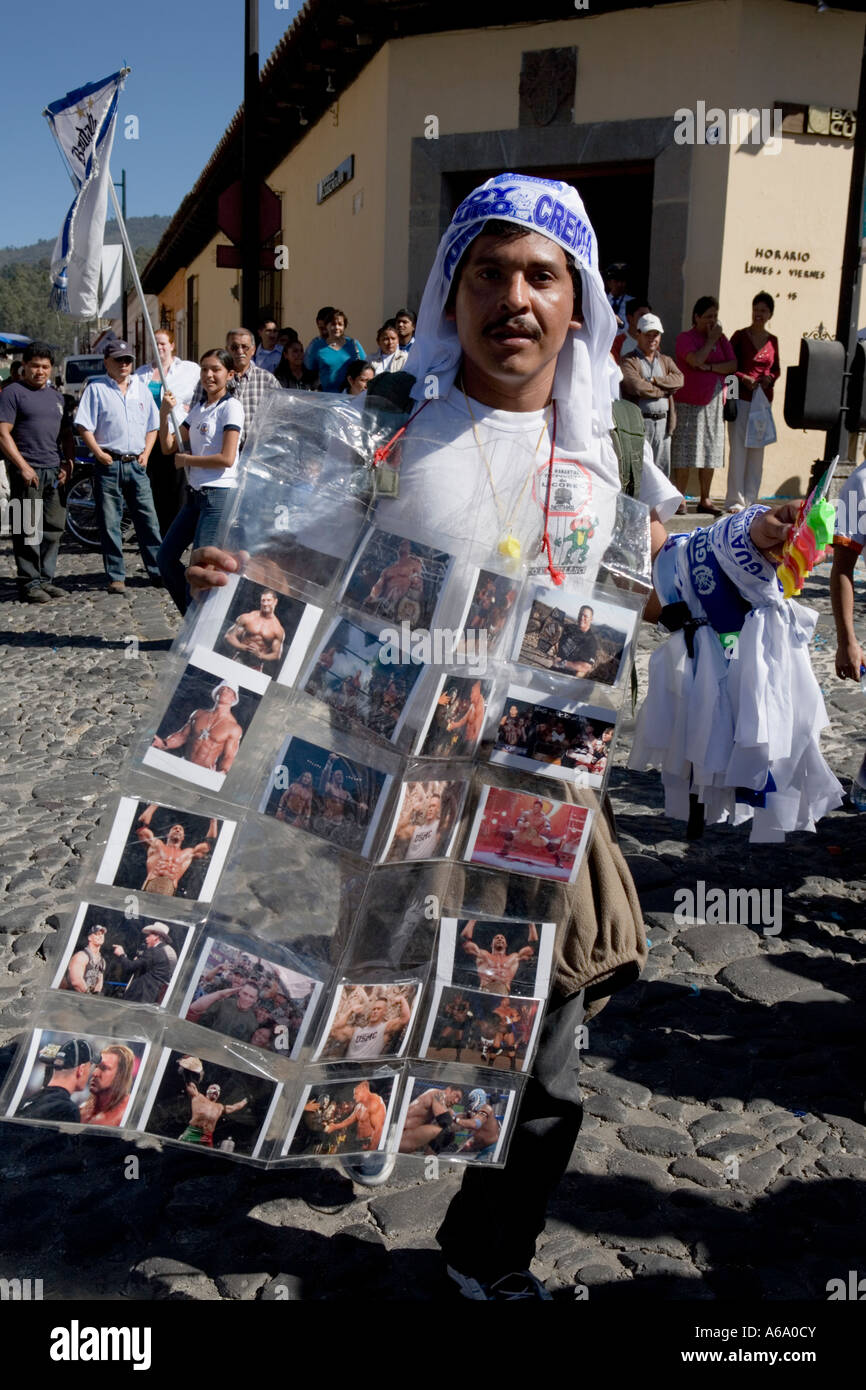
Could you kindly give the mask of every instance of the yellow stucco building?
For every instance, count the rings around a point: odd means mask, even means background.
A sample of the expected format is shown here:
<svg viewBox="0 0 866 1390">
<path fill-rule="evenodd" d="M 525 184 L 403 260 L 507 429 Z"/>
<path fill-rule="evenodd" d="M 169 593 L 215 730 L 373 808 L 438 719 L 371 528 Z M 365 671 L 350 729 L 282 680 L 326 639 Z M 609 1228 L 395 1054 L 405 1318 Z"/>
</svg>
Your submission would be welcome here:
<svg viewBox="0 0 866 1390">
<path fill-rule="evenodd" d="M 796 364 L 801 336 L 835 326 L 865 17 L 858 2 L 825 10 L 796 0 L 723 0 L 659 5 L 561 1 L 533 5 L 367 0 L 341 8 L 330 0 L 310 0 L 262 71 L 261 159 L 267 184 L 281 198 L 282 226 L 273 240 L 275 270 L 261 275 L 260 304 L 309 340 L 317 307 L 330 302 L 347 310 L 350 331 L 372 353 L 379 323 L 403 304 L 416 308 L 440 235 L 460 197 L 493 172 L 522 169 L 575 182 L 597 231 L 602 262 L 624 259 L 665 324 L 664 349 L 670 353 L 698 295 L 716 294 L 726 333 L 749 323 L 751 298 L 759 289 L 772 292 L 783 366 Z M 218 343 L 239 320 L 238 272 L 217 267 L 219 195 L 240 175 L 240 112 L 177 213 L 144 274 L 144 289 L 157 298 L 160 320 L 176 327 L 183 355 L 193 356 Z M 823 441 L 819 435 L 788 431 L 782 420 L 783 376 L 774 411 L 780 440 L 765 453 L 763 494 L 799 495 Z"/>
</svg>

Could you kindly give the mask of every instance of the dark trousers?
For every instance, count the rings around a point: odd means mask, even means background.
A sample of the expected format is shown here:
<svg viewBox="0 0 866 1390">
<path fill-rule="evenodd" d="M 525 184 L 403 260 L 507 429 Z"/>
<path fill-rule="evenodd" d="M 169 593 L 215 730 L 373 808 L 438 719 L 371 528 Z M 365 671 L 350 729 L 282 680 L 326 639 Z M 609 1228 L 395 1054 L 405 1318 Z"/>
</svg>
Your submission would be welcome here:
<svg viewBox="0 0 866 1390">
<path fill-rule="evenodd" d="M 449 1266 L 482 1282 L 491 1282 L 504 1275 L 529 1268 L 537 1238 L 544 1228 L 548 1200 L 565 1172 L 577 1138 L 583 1115 L 578 1081 L 579 1061 L 576 1030 L 584 1018 L 583 992 L 564 999 L 552 999 L 545 1019 L 531 1075 L 525 1087 L 504 1169 L 468 1167 L 459 1192 L 451 1203 L 436 1237 Z"/>
<path fill-rule="evenodd" d="M 10 503 L 3 530 L 11 531 L 12 546 L 16 567 L 19 592 L 22 597 L 28 590 L 53 580 L 62 536 L 65 528 L 66 516 L 64 497 L 58 482 L 59 469 L 35 469 L 38 481 L 35 486 L 28 486 L 17 468 L 9 465 Z"/>
<path fill-rule="evenodd" d="M 185 469 L 175 467 L 174 455 L 164 455 L 156 444 L 150 454 L 148 464 L 148 474 L 161 535 L 165 537 L 184 504 L 187 496 L 187 483 Z"/>
<path fill-rule="evenodd" d="M 97 512 L 105 573 L 109 581 L 125 581 L 125 572 L 121 527 L 124 501 L 133 522 L 142 559 L 148 574 L 153 578 L 159 578 L 157 559 L 161 538 L 147 471 L 136 462 L 118 460 L 109 465 L 97 462 L 93 465 Z"/>
<path fill-rule="evenodd" d="M 231 502 L 234 490 L 226 487 L 205 487 L 199 490 L 190 487 L 186 502 L 172 524 L 159 549 L 158 560 L 160 572 L 171 597 L 182 614 L 186 612 L 189 602 L 189 591 L 181 556 L 191 544 L 196 548 L 213 544 L 220 532 L 224 514 Z"/>
</svg>

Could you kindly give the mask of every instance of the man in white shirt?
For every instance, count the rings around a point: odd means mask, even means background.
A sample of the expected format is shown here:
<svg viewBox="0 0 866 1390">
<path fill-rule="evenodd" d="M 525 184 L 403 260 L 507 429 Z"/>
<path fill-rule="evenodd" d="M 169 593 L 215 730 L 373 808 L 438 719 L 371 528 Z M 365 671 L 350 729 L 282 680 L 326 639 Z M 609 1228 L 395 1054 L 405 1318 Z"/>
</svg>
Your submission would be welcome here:
<svg viewBox="0 0 866 1390">
<path fill-rule="evenodd" d="M 125 572 L 121 531 L 123 503 L 133 519 L 142 560 L 153 585 L 163 587 L 157 560 L 161 537 L 147 470 L 148 459 L 157 437 L 159 420 L 154 398 L 142 379 L 133 375 L 134 353 L 128 342 L 113 339 L 105 346 L 104 359 L 108 379 L 96 378 L 86 384 L 75 418 L 75 425 L 95 460 L 94 476 L 97 510 L 108 593 L 121 595 L 125 590 Z"/>
<path fill-rule="evenodd" d="M 176 468 L 173 459 L 163 454 L 157 441 L 150 455 L 148 471 L 160 532 L 164 536 L 183 505 L 186 493 L 186 477 L 184 471 Z M 167 388 L 175 397 L 178 404 L 176 413 L 179 424 L 186 417 L 195 391 L 200 383 L 200 364 L 175 357 L 175 337 L 167 329 L 160 329 L 155 334 L 158 356 Z M 163 385 L 155 363 L 141 365 L 134 374 L 149 387 L 158 408 L 161 404 Z"/>
</svg>

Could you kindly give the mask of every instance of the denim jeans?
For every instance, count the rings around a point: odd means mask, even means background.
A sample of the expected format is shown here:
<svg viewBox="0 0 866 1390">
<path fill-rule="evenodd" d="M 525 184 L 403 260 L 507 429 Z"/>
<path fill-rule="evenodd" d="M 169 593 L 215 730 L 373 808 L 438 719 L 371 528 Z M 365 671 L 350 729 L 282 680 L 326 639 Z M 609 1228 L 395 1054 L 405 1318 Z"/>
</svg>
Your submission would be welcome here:
<svg viewBox="0 0 866 1390">
<path fill-rule="evenodd" d="M 205 487 L 199 490 L 189 489 L 187 500 L 172 524 L 160 547 L 158 557 L 159 569 L 171 597 L 182 614 L 186 612 L 190 597 L 181 556 L 191 544 L 196 548 L 213 544 L 219 534 L 224 514 L 232 500 L 234 489 L 226 487 Z"/>
<path fill-rule="evenodd" d="M 146 569 L 151 578 L 159 578 L 157 557 L 161 538 L 150 485 L 146 470 L 133 461 L 115 461 L 109 465 L 94 463 L 95 494 L 105 573 L 110 582 L 124 581 L 125 575 L 121 530 L 122 511 L 124 501 L 134 524 L 139 548 Z"/>
<path fill-rule="evenodd" d="M 17 468 L 9 465 L 10 501 L 7 524 L 11 530 L 12 547 L 16 565 L 19 594 L 23 597 L 27 590 L 40 587 L 43 582 L 51 582 L 54 577 L 61 538 L 64 532 L 66 515 L 63 497 L 58 481 L 58 469 L 42 468 L 35 470 L 38 481 L 36 486 L 27 486 Z M 27 533 L 22 529 L 21 522 L 28 527 Z M 34 528 L 41 527 L 41 538 Z"/>
<path fill-rule="evenodd" d="M 537 1237 L 543 1229 L 548 1201 L 567 1168 L 583 1117 L 578 1078 L 579 1066 L 576 1032 L 584 1017 L 584 992 L 566 998 L 552 999 L 542 1029 L 531 1075 L 527 1081 L 504 1169 L 467 1166 L 460 1190 L 451 1203 L 436 1237 L 449 1266 L 482 1282 L 492 1282 L 503 1275 L 528 1268 L 534 1254 Z"/>
</svg>

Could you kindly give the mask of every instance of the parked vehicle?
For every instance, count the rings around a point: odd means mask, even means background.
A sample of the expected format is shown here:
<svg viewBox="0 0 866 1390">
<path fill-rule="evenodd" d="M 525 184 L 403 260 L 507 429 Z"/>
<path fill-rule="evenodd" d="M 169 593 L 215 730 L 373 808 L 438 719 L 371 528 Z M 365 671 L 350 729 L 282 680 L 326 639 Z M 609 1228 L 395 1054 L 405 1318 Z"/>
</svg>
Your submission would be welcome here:
<svg viewBox="0 0 866 1390">
<path fill-rule="evenodd" d="M 71 396 L 76 403 L 80 398 L 86 384 L 93 377 L 105 374 L 104 357 L 98 354 L 71 355 L 63 359 L 60 376 L 60 389 L 66 396 Z"/>
</svg>

